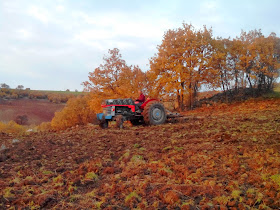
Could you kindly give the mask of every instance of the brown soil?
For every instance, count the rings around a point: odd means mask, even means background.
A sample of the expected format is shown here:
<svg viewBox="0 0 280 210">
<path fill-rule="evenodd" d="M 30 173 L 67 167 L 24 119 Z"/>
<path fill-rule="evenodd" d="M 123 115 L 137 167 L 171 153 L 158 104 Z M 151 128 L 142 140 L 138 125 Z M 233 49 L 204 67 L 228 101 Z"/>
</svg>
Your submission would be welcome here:
<svg viewBox="0 0 280 210">
<path fill-rule="evenodd" d="M 103 130 L 93 125 L 82 127 L 76 127 L 60 132 L 28 133 L 24 136 L 18 137 L 0 134 L 0 145 L 4 145 L 8 148 L 1 151 L 0 162 L 0 208 L 18 207 L 27 208 L 84 209 L 96 208 L 115 209 L 227 209 L 244 209 L 261 208 L 276 209 L 280 207 L 280 100 L 269 100 L 263 101 L 251 100 L 245 103 L 207 107 L 187 113 L 191 117 L 184 123 L 132 127 L 126 124 L 123 130 L 115 128 L 111 125 L 109 129 Z M 21 141 L 15 143 L 15 138 Z"/>
<path fill-rule="evenodd" d="M 15 120 L 17 116 L 27 115 L 28 119 L 28 124 L 38 125 L 43 122 L 49 122 L 54 117 L 54 113 L 61 110 L 65 105 L 66 104 L 56 104 L 52 103 L 47 100 L 43 99 L 33 99 L 23 98 L 25 99 L 7 100 L 0 99 L 0 121 L 5 122 L 12 121 L 10 120 Z"/>
</svg>

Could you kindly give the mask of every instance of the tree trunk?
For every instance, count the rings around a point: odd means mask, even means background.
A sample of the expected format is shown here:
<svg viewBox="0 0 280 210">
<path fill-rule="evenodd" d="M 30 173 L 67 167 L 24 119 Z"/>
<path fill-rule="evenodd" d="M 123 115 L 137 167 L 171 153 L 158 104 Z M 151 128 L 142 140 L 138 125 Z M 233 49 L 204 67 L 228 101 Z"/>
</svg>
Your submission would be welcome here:
<svg viewBox="0 0 280 210">
<path fill-rule="evenodd" d="M 247 78 L 250 85 L 250 89 L 252 89 L 252 84 L 250 78 L 250 77 L 247 73 Z"/>
<path fill-rule="evenodd" d="M 221 76 L 222 88 L 223 92 L 225 92 L 225 88 L 223 78 L 223 74 L 221 74 Z"/>
<path fill-rule="evenodd" d="M 181 100 L 181 107 L 180 108 L 182 112 L 184 109 L 184 90 L 185 86 L 184 82 L 181 82 L 181 98 L 180 96 Z"/>
<path fill-rule="evenodd" d="M 182 111 L 181 108 L 181 99 L 179 90 L 177 90 L 177 97 L 178 107 L 180 111 Z"/>
<path fill-rule="evenodd" d="M 191 109 L 192 105 L 192 100 L 193 96 L 192 91 L 192 85 L 190 82 L 189 87 L 189 99 L 188 108 Z"/>
<path fill-rule="evenodd" d="M 237 93 L 238 89 L 238 73 L 237 75 L 238 72 L 235 68 L 235 90 Z"/>
<path fill-rule="evenodd" d="M 182 89 L 181 91 L 181 109 L 180 107 L 181 111 L 184 111 L 184 97 Z"/>
</svg>

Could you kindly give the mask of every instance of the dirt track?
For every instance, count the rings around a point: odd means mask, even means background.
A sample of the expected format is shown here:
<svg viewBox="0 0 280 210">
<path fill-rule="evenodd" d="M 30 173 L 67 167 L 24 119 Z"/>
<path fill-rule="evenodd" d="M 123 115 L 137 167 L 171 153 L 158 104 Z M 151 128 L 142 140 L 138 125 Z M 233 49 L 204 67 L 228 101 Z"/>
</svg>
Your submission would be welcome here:
<svg viewBox="0 0 280 210">
<path fill-rule="evenodd" d="M 0 134 L 1 144 L 5 144 L 8 149 L 2 152 L 0 157 L 1 199 L 2 207 L 15 206 L 21 207 L 50 208 L 64 209 L 71 208 L 106 208 L 110 209 L 147 208 L 179 208 L 183 209 L 194 208 L 228 208 L 232 207 L 241 208 L 280 208 L 280 100 L 268 100 L 266 101 L 250 101 L 244 104 L 239 104 L 228 106 L 224 105 L 202 109 L 188 113 L 191 119 L 184 123 L 170 124 L 148 127 L 133 127 L 127 126 L 122 130 L 112 127 L 106 130 L 101 130 L 95 126 L 77 127 L 60 132 L 46 133 L 34 133 L 18 138 L 21 142 L 11 143 L 15 137 Z"/>
</svg>

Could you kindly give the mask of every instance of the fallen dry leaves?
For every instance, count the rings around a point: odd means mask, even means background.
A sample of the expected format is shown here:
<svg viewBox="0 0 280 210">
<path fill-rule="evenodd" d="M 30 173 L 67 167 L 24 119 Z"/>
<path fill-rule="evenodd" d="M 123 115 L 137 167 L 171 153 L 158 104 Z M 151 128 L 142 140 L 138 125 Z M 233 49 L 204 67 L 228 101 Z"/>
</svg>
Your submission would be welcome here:
<svg viewBox="0 0 280 210">
<path fill-rule="evenodd" d="M 44 133 L 33 133 L 20 137 L 20 142 L 10 143 L 14 137 L 0 133 L 1 144 L 6 144 L 8 149 L 1 151 L 0 174 L 0 202 L 1 208 L 54 208 L 58 209 L 81 208 L 100 208 L 115 209 L 138 208 L 142 209 L 173 208 L 189 209 L 196 207 L 200 209 L 214 208 L 261 209 L 280 209 L 280 100 L 271 99 L 269 100 L 251 100 L 244 103 L 203 108 L 186 113 L 191 116 L 197 116 L 184 123 L 170 124 L 148 127 L 127 127 L 122 130 L 114 128 L 102 130 L 94 126 L 76 127 L 62 132 Z"/>
</svg>

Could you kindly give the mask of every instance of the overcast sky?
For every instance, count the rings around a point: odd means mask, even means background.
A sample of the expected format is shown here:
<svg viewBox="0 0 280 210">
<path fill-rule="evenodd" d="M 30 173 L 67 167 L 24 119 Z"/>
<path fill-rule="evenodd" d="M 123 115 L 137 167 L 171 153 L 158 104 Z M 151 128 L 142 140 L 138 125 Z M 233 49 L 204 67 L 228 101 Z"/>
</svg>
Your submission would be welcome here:
<svg viewBox="0 0 280 210">
<path fill-rule="evenodd" d="M 211 1 L 165 0 L 143 0 L 139 1 L 123 0 L 102 1 L 86 0 L 0 0 L 0 83 L 6 83 L 13 88 L 20 84 L 32 89 L 51 90 L 82 90 L 83 88 L 80 84 L 88 79 L 88 72 L 92 71 L 103 62 L 102 57 L 107 53 L 108 49 L 119 48 L 122 55 L 128 65 L 139 65 L 141 69 L 145 71 L 149 69 L 149 60 L 157 51 L 156 47 L 161 43 L 165 30 L 179 28 L 183 22 L 192 24 L 198 29 L 205 25 L 209 28 L 212 27 L 214 36 L 235 37 L 243 30 L 261 29 L 265 36 L 274 31 L 279 37 L 280 31 L 280 0 L 215 0 Z"/>
</svg>

